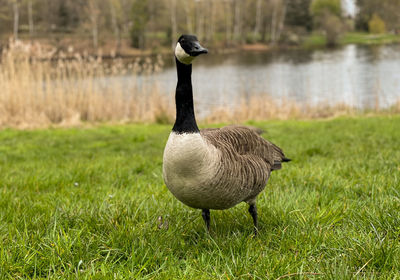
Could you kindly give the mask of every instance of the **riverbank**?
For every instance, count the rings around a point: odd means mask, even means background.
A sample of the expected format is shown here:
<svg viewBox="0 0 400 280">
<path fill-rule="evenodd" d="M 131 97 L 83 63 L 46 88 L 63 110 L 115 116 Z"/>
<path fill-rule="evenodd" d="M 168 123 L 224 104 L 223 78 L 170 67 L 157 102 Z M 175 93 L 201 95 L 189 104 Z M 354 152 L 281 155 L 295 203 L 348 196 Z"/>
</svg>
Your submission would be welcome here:
<svg viewBox="0 0 400 280">
<path fill-rule="evenodd" d="M 81 37 L 76 35 L 54 34 L 49 37 L 37 37 L 33 40 L 22 36 L 20 41 L 24 44 L 29 44 L 37 48 L 40 46 L 41 50 L 51 52 L 55 55 L 62 53 L 62 55 L 73 58 L 76 53 L 106 58 L 120 57 L 127 58 L 156 55 L 166 55 L 171 53 L 171 47 L 165 45 L 165 38 L 156 37 L 148 40 L 152 42 L 152 47 L 143 50 L 131 48 L 129 39 L 123 38 L 119 47 L 117 48 L 114 38 L 103 38 L 98 49 L 92 48 L 92 41 L 87 37 Z M 326 47 L 326 40 L 324 35 L 319 33 L 314 33 L 309 35 L 297 38 L 294 42 L 277 44 L 259 43 L 245 43 L 226 46 L 221 42 L 208 43 L 208 47 L 214 52 L 218 52 L 257 51 L 268 51 L 272 49 L 289 48 L 305 49 L 312 48 L 322 48 Z M 400 43 L 400 34 L 374 34 L 358 32 L 349 32 L 341 36 L 337 45 L 355 44 L 360 45 L 376 45 Z M 8 39 L 4 38 L 0 41 L 0 45 L 4 49 L 8 44 Z"/>
<path fill-rule="evenodd" d="M 293 161 L 284 165 L 282 169 L 273 173 L 266 188 L 259 197 L 258 204 L 260 230 L 257 238 L 252 238 L 252 222 L 244 203 L 225 211 L 211 211 L 211 233 L 207 235 L 199 210 L 188 208 L 175 199 L 165 187 L 162 177 L 162 153 L 171 125 L 133 125 L 103 126 L 86 129 L 50 129 L 29 131 L 5 130 L 0 135 L 1 148 L 0 157 L 0 237 L 2 246 L 0 250 L 0 274 L 6 279 L 26 278 L 162 279 L 219 279 L 223 278 L 282 279 L 289 275 L 338 279 L 365 278 L 395 279 L 400 265 L 399 223 L 399 192 L 400 124 L 400 117 L 374 117 L 370 118 L 342 118 L 325 121 L 280 121 L 254 122 L 250 124 L 266 131 L 263 135 L 281 147 Z"/>
<path fill-rule="evenodd" d="M 341 36 L 338 41 L 338 45 L 346 45 L 350 44 L 363 45 L 376 45 L 393 44 L 400 43 L 400 34 L 372 34 L 368 33 L 350 32 L 352 33 L 347 33 Z M 302 47 L 307 48 L 317 48 L 315 47 L 321 48 L 326 47 L 326 39 L 324 35 L 320 34 L 312 34 L 304 39 L 302 43 Z"/>
</svg>

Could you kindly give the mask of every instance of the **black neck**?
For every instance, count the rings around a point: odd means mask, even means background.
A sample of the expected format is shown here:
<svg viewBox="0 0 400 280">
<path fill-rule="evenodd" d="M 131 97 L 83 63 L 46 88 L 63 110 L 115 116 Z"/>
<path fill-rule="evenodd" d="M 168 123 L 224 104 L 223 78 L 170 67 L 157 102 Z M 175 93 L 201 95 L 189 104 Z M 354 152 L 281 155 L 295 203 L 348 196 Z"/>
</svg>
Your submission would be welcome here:
<svg viewBox="0 0 400 280">
<path fill-rule="evenodd" d="M 176 105 L 176 120 L 172 130 L 177 133 L 194 133 L 199 132 L 196 122 L 194 110 L 193 97 L 192 85 L 191 78 L 192 66 L 191 64 L 187 65 L 182 63 L 176 59 L 176 62 L 178 78 L 175 97 Z"/>
</svg>

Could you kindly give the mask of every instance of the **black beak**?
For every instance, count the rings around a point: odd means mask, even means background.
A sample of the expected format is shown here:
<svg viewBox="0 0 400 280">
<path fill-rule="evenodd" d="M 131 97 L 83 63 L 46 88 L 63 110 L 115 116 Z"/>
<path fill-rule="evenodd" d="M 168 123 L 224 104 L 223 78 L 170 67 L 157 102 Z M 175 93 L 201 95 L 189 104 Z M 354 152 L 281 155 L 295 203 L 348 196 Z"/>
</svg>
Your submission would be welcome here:
<svg viewBox="0 0 400 280">
<path fill-rule="evenodd" d="M 200 45 L 199 42 L 194 42 L 193 45 L 192 49 L 189 54 L 194 57 L 200 55 L 200 54 L 204 54 L 208 53 L 208 50 Z"/>
</svg>

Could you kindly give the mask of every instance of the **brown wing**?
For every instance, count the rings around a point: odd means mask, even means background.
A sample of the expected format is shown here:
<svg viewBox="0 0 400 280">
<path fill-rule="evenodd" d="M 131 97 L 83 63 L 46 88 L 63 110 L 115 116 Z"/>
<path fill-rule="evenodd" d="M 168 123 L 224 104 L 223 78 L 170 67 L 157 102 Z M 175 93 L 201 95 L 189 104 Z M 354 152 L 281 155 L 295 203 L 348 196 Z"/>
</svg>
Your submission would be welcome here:
<svg viewBox="0 0 400 280">
<path fill-rule="evenodd" d="M 227 127 L 212 129 L 205 129 L 201 130 L 202 136 L 213 145 L 224 152 L 229 154 L 230 157 L 235 156 L 235 154 L 243 156 L 252 160 L 262 160 L 270 166 L 270 170 L 281 169 L 281 162 L 288 161 L 283 152 L 279 147 L 263 138 L 259 134 L 263 131 L 256 128 L 243 126 L 227 126 Z"/>
<path fill-rule="evenodd" d="M 251 126 L 243 126 L 232 125 L 224 127 L 224 129 L 231 128 L 235 128 L 240 127 L 247 128 L 252 130 L 256 133 L 260 135 L 264 133 L 265 131 L 262 129 L 257 127 Z M 202 134 L 204 132 L 216 130 L 220 130 L 222 128 L 205 128 L 201 130 Z"/>
</svg>

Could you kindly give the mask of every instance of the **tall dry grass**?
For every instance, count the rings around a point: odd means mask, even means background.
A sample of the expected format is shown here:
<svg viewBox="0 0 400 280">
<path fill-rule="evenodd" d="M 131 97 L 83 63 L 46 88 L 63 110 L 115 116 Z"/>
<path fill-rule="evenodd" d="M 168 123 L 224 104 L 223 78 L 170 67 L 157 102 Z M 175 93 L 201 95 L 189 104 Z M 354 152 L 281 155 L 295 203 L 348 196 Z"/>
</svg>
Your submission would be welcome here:
<svg viewBox="0 0 400 280">
<path fill-rule="evenodd" d="M 163 68 L 162 59 L 138 58 L 133 63 L 127 64 L 117 57 L 107 61 L 88 55 L 75 53 L 71 47 L 66 54 L 53 49 L 46 49 L 38 44 L 23 44 L 19 42 L 10 41 L 9 46 L 1 53 L 0 72 L 0 127 L 18 127 L 22 128 L 43 127 L 51 125 L 71 126 L 86 122 L 151 122 L 166 123 L 172 122 L 175 114 L 174 100 L 171 93 L 161 91 L 156 82 L 150 77 Z M 233 102 L 234 106 L 214 107 L 199 121 L 208 123 L 221 122 L 233 122 L 237 123 L 249 120 L 308 118 L 322 118 L 356 114 L 360 111 L 344 105 L 324 105 L 314 106 L 302 105 L 290 100 L 278 100 L 270 98 L 266 95 L 255 94 L 248 98 L 241 97 Z M 400 113 L 400 100 L 393 107 L 385 112 Z M 143 80 L 149 76 L 150 82 L 144 83 L 138 83 L 139 72 Z M 124 77 L 123 79 L 108 79 L 113 76 Z"/>
<path fill-rule="evenodd" d="M 141 84 L 137 82 L 138 72 L 145 76 L 158 71 L 162 68 L 162 59 L 138 58 L 132 63 L 126 65 L 121 59 L 115 58 L 108 61 L 103 61 L 100 56 L 96 58 L 88 55 L 74 54 L 72 49 L 68 55 L 64 53 L 58 53 L 54 50 L 43 50 L 40 45 L 19 43 L 11 41 L 8 48 L 4 50 L 1 56 L 0 73 L 0 127 L 31 127 L 46 126 L 54 124 L 63 125 L 74 125 L 83 122 L 120 122 L 124 121 L 143 122 L 153 122 L 162 120 L 172 115 L 174 108 L 171 100 L 167 100 L 166 95 L 161 94 L 157 85 L 153 83 Z M 116 79 L 109 79 L 110 76 L 124 76 L 124 80 Z M 72 52 L 73 58 L 69 58 Z"/>
<path fill-rule="evenodd" d="M 233 122 L 238 123 L 250 120 L 254 120 L 258 121 L 272 119 L 284 120 L 293 119 L 317 119 L 337 117 L 345 115 L 349 116 L 359 114 L 359 110 L 343 104 L 330 105 L 326 104 L 322 104 L 314 106 L 300 104 L 288 99 L 279 100 L 271 98 L 267 95 L 254 95 L 246 99 L 242 97 L 233 109 L 222 106 L 213 108 L 210 113 L 204 120 L 209 123 L 222 122 Z"/>
</svg>

